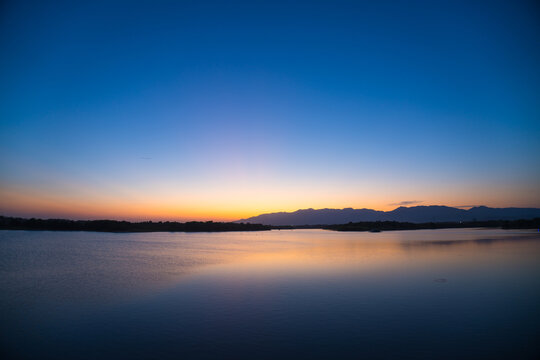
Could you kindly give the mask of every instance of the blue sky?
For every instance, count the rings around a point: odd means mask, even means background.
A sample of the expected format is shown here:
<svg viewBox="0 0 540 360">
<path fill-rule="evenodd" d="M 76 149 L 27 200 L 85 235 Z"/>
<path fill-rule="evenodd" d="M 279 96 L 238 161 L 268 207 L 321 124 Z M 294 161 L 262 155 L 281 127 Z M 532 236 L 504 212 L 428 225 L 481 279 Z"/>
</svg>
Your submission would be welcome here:
<svg viewBox="0 0 540 360">
<path fill-rule="evenodd" d="M 266 212 L 311 207 L 369 207 L 386 210 L 399 201 L 419 200 L 424 204 L 515 206 L 540 206 L 540 106 L 540 32 L 539 7 L 533 2 L 418 1 L 376 2 L 309 1 L 305 2 L 105 1 L 79 2 L 5 1 L 0 19 L 0 102 L 0 180 L 1 210 L 5 215 L 127 218 L 230 219 Z"/>
</svg>

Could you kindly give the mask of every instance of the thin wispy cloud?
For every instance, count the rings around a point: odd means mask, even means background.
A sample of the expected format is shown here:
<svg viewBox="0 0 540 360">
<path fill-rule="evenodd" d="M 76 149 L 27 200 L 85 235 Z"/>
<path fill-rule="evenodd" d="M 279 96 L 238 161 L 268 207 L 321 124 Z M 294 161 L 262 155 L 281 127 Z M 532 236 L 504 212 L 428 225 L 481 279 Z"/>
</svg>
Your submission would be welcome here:
<svg viewBox="0 0 540 360">
<path fill-rule="evenodd" d="M 402 206 L 418 204 L 423 202 L 424 201 L 414 200 L 410 200 L 406 201 L 402 201 L 397 203 L 392 203 L 388 205 L 395 206 Z"/>
</svg>

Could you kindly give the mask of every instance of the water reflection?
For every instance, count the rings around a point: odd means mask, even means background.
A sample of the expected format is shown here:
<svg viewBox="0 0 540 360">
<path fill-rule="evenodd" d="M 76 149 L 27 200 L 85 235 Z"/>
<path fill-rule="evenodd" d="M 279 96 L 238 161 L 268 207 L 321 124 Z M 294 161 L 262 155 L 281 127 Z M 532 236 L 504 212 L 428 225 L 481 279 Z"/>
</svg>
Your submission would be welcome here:
<svg viewBox="0 0 540 360">
<path fill-rule="evenodd" d="M 514 357 L 526 358 L 535 356 L 534 335 L 539 329 L 540 314 L 537 309 L 540 287 L 539 273 L 540 237 L 538 233 L 527 231 L 453 229 L 368 233 L 341 233 L 317 230 L 276 231 L 255 233 L 193 234 L 116 234 L 0 231 L 0 276 L 2 315 L 2 347 L 8 354 L 40 359 L 45 353 L 58 358 L 245 358 L 272 359 L 278 357 L 339 358 L 384 358 L 408 355 L 413 358 Z"/>
<path fill-rule="evenodd" d="M 282 273 L 326 276 L 350 271 L 357 272 L 391 271 L 396 268 L 408 266 L 408 271 L 427 266 L 438 261 L 453 261 L 478 257 L 476 246 L 510 246 L 516 249 L 521 246 L 537 248 L 523 243 L 536 242 L 540 239 L 539 233 L 519 231 L 449 229 L 441 230 L 400 231 L 377 233 L 342 233 L 318 230 L 294 230 L 253 233 L 191 234 L 176 233 L 120 234 L 73 232 L 0 232 L 1 275 L 0 283 L 5 295 L 0 297 L 3 306 L 26 307 L 35 303 L 100 302 L 127 299 L 173 286 L 186 277 L 200 272 L 209 267 L 208 271 L 215 274 L 244 272 L 246 276 L 266 275 Z M 534 251 L 523 255 L 527 258 L 538 254 Z M 412 263 L 410 251 L 417 252 Z M 235 266 L 210 266 L 231 263 Z M 456 248 L 469 252 L 464 253 Z"/>
</svg>

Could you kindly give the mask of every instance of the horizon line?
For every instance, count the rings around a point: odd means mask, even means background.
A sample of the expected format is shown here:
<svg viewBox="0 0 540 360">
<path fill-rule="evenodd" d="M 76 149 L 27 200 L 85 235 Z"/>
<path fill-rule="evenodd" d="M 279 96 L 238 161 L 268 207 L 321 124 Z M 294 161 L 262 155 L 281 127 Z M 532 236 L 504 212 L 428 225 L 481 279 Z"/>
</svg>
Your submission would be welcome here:
<svg viewBox="0 0 540 360">
<path fill-rule="evenodd" d="M 379 212 L 391 212 L 397 209 L 402 208 L 431 207 L 445 207 L 468 211 L 472 208 L 484 207 L 494 209 L 540 209 L 540 206 L 536 207 L 523 207 L 515 206 L 495 207 L 484 205 L 473 205 L 453 206 L 445 205 L 431 204 L 428 205 L 398 206 L 391 210 L 379 210 L 365 207 L 361 208 L 346 207 L 340 208 L 331 208 L 327 207 L 321 208 L 301 208 L 290 211 L 280 211 L 260 212 L 255 215 L 239 218 L 234 218 L 234 220 L 216 219 L 211 219 L 202 217 L 199 219 L 185 219 L 169 217 L 165 218 L 150 218 L 145 216 L 123 217 L 113 217 L 90 216 L 72 217 L 68 215 L 38 215 L 16 214 L 11 215 L 7 212 L 0 215 L 0 217 L 5 217 L 29 219 L 52 220 L 92 221 L 107 220 L 117 221 L 138 222 L 207 222 L 211 221 L 216 222 L 239 222 L 250 218 L 268 214 L 279 214 L 294 213 L 299 211 L 312 210 L 316 211 L 325 210 L 371 210 Z"/>
</svg>

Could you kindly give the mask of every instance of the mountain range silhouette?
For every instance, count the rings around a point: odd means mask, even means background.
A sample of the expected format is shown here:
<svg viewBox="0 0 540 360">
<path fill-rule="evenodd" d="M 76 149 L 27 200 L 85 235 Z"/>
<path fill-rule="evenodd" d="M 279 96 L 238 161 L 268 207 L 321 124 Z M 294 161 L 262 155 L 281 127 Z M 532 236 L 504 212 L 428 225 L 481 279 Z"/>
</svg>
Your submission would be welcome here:
<svg viewBox="0 0 540 360">
<path fill-rule="evenodd" d="M 432 205 L 428 206 L 399 207 L 390 211 L 380 211 L 369 209 L 355 209 L 351 208 L 337 209 L 302 209 L 292 212 L 281 212 L 264 214 L 236 221 L 246 223 L 253 223 L 278 226 L 284 225 L 322 225 L 343 224 L 351 222 L 390 221 L 419 223 L 438 222 L 480 221 L 499 220 L 510 220 L 529 219 L 540 217 L 540 208 L 492 208 L 484 206 L 473 207 L 467 210 L 453 207 Z"/>
</svg>

